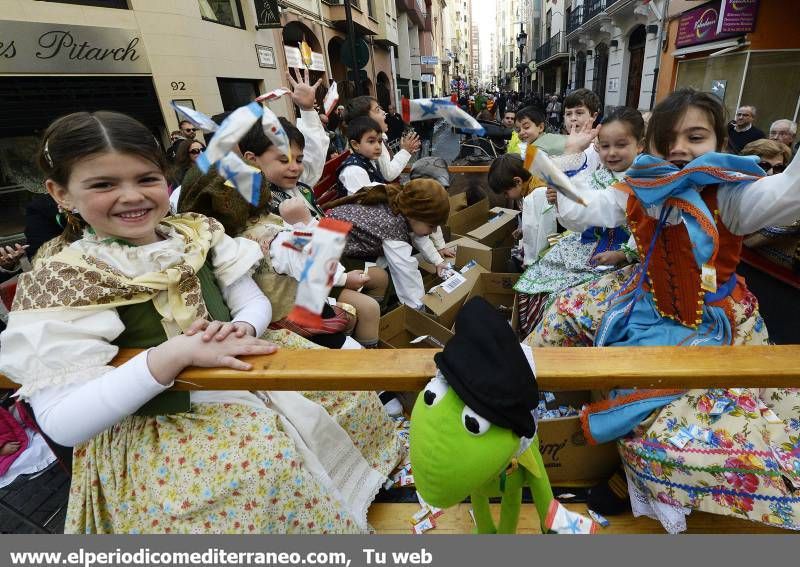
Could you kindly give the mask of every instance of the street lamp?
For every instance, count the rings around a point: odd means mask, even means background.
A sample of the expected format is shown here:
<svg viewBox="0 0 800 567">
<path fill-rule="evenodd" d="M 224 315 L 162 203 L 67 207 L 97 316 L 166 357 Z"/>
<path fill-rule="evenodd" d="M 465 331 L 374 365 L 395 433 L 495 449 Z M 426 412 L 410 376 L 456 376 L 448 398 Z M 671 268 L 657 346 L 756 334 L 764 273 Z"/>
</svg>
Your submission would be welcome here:
<svg viewBox="0 0 800 567">
<path fill-rule="evenodd" d="M 524 73 L 526 66 L 523 60 L 523 53 L 527 44 L 527 34 L 524 30 L 523 26 L 523 22 L 520 22 L 520 31 L 516 38 L 520 54 L 517 69 L 519 73 L 519 79 L 520 89 L 524 92 Z"/>
</svg>

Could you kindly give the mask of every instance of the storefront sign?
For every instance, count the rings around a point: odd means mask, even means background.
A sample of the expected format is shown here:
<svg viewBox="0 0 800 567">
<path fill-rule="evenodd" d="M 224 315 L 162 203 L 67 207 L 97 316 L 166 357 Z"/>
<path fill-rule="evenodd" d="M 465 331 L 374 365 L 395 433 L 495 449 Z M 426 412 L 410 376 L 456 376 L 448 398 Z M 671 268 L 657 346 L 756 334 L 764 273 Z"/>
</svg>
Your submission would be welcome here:
<svg viewBox="0 0 800 567">
<path fill-rule="evenodd" d="M 676 47 L 683 47 L 715 41 L 752 32 L 755 28 L 755 23 L 759 0 L 714 0 L 704 5 L 684 12 L 679 20 Z"/>
<path fill-rule="evenodd" d="M 284 45 L 285 54 L 287 62 L 287 66 L 292 68 L 303 69 L 307 68 L 311 70 L 325 72 L 325 64 L 323 54 L 315 52 L 310 52 L 310 62 L 307 66 L 303 60 L 300 48 Z"/>
<path fill-rule="evenodd" d="M 85 74 L 95 73 L 150 74 L 150 68 L 143 42 L 137 30 L 0 20 L 0 73 L 40 73 Z"/>
<path fill-rule="evenodd" d="M 254 0 L 255 10 L 256 8 L 257 22 L 256 29 L 282 28 L 282 24 L 280 20 L 280 13 L 277 0 Z"/>
<path fill-rule="evenodd" d="M 744 34 L 754 31 L 756 18 L 758 12 L 759 0 L 723 0 L 721 7 L 721 14 L 718 22 L 717 33 L 731 33 Z"/>
<path fill-rule="evenodd" d="M 421 81 L 424 83 L 431 83 L 431 84 L 435 82 L 435 76 L 432 74 L 421 74 Z"/>
<path fill-rule="evenodd" d="M 421 56 L 421 64 L 424 65 L 437 65 L 439 64 L 439 60 L 438 56 Z"/>
<path fill-rule="evenodd" d="M 255 45 L 259 67 L 264 68 L 271 68 L 275 69 L 277 67 L 273 48 L 270 46 Z"/>
</svg>

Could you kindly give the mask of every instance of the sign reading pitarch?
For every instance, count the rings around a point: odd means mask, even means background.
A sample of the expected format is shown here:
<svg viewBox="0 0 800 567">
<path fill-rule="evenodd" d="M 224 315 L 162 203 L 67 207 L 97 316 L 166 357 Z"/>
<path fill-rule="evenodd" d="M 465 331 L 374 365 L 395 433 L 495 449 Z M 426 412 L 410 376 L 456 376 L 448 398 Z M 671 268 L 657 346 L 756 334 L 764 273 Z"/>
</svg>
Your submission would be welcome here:
<svg viewBox="0 0 800 567">
<path fill-rule="evenodd" d="M 17 73 L 114 74 L 150 74 L 150 68 L 143 41 L 138 30 L 0 20 L 0 73 Z"/>
</svg>

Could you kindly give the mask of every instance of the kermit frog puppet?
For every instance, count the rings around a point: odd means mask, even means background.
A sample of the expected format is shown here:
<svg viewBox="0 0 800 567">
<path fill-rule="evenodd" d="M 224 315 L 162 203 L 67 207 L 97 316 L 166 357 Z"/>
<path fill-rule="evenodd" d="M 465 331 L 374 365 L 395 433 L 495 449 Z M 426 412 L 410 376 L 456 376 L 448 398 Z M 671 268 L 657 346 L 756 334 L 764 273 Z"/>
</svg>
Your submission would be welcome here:
<svg viewBox="0 0 800 567">
<path fill-rule="evenodd" d="M 597 527 L 594 522 L 563 507 L 554 497 L 541 457 L 533 412 L 539 401 L 538 387 L 530 365 L 508 323 L 491 305 L 481 298 L 474 298 L 465 304 L 456 320 L 456 333 L 443 350 L 434 357 L 439 371 L 417 398 L 411 417 L 410 440 L 410 458 L 417 490 L 427 503 L 440 508 L 452 507 L 470 496 L 478 533 L 516 533 L 520 513 L 523 486 L 530 486 L 544 533 L 593 533 Z M 490 512 L 489 497 L 502 496 L 499 522 L 496 526 Z"/>
</svg>

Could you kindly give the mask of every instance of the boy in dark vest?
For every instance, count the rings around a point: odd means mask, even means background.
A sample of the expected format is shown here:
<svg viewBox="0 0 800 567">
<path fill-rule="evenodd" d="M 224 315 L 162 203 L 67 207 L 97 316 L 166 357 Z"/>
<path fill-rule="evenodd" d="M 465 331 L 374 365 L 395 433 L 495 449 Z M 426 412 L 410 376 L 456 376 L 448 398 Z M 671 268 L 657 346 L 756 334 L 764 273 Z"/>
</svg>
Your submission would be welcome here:
<svg viewBox="0 0 800 567">
<path fill-rule="evenodd" d="M 364 116 L 355 119 L 347 125 L 347 133 L 351 154 L 343 163 L 338 170 L 339 187 L 339 196 L 344 197 L 354 193 L 365 187 L 386 183 L 385 179 L 374 160 L 379 159 L 382 151 L 382 134 L 381 127 L 371 118 Z"/>
</svg>

